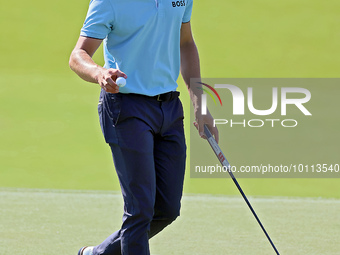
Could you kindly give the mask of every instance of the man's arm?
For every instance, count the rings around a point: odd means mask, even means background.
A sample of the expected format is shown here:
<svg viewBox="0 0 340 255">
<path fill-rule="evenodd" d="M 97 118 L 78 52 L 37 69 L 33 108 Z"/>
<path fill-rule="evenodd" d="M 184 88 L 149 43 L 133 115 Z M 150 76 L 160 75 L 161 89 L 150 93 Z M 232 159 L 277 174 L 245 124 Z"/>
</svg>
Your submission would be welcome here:
<svg viewBox="0 0 340 255">
<path fill-rule="evenodd" d="M 82 78 L 86 81 L 94 83 L 98 83 L 106 92 L 113 93 L 119 93 L 119 88 L 115 82 L 117 77 L 121 77 L 128 78 L 125 74 L 119 70 L 111 68 L 110 69 L 106 69 L 98 65 L 93 61 L 92 57 L 102 42 L 102 40 L 80 36 L 76 45 L 74 49 L 71 54 L 69 62 L 70 68 Z"/>
<path fill-rule="evenodd" d="M 200 69 L 199 56 L 197 48 L 192 35 L 190 22 L 186 23 L 183 23 L 181 29 L 181 39 L 180 43 L 181 59 L 181 73 L 185 83 L 189 91 L 190 97 L 194 107 L 194 111 L 195 117 L 197 123 L 195 125 L 198 130 L 201 137 L 204 137 L 204 124 L 206 124 L 211 132 L 214 136 L 217 142 L 219 138 L 217 128 L 213 126 L 213 118 L 208 110 L 207 115 L 201 115 L 201 100 L 202 90 L 196 87 L 201 87 L 200 83 L 192 87 L 190 85 L 190 78 L 200 78 Z"/>
</svg>

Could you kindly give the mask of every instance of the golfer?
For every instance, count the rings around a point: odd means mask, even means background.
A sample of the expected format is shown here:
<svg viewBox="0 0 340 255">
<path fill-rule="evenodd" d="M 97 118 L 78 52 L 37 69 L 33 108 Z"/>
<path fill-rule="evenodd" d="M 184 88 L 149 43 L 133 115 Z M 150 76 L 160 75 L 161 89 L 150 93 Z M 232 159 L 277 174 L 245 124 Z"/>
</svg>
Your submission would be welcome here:
<svg viewBox="0 0 340 255">
<path fill-rule="evenodd" d="M 210 113 L 201 116 L 201 92 L 198 83 L 190 88 L 190 78 L 200 78 L 199 55 L 192 35 L 190 22 L 193 0 L 172 1 L 168 0 L 91 0 L 88 12 L 77 43 L 71 55 L 69 64 L 72 70 L 86 81 L 99 84 L 101 90 L 98 108 L 100 123 L 105 140 L 110 146 L 124 201 L 124 214 L 121 229 L 111 235 L 99 245 L 80 248 L 78 255 L 100 255 L 104 254 L 143 255 L 150 254 L 148 240 L 161 231 L 179 216 L 186 159 L 186 148 L 183 125 L 183 112 L 176 81 L 181 72 L 187 87 L 195 110 L 196 126 L 202 138 L 204 134 L 204 124 L 208 125 L 217 140 L 219 131 L 213 126 L 213 120 Z M 105 64 L 103 68 L 91 60 L 93 55 L 103 41 Z M 115 81 L 119 77 L 126 78 L 126 86 L 118 87 Z"/>
</svg>

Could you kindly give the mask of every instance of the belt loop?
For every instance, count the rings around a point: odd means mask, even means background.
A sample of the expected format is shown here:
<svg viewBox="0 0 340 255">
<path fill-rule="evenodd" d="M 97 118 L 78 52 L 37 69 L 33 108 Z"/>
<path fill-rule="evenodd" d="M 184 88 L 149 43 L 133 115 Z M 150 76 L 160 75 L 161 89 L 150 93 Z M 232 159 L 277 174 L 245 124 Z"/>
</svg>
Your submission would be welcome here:
<svg viewBox="0 0 340 255">
<path fill-rule="evenodd" d="M 160 97 L 161 97 L 161 95 L 160 93 L 157 97 L 157 101 L 162 101 Z"/>
</svg>

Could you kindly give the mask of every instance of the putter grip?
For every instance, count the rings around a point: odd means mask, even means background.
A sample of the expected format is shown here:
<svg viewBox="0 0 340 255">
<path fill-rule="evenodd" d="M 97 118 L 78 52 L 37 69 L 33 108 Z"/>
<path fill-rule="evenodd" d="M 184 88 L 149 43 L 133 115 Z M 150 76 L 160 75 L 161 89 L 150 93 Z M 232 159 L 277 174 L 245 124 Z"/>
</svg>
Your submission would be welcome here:
<svg viewBox="0 0 340 255">
<path fill-rule="evenodd" d="M 212 135 L 208 127 L 206 126 L 208 125 L 204 125 L 204 131 L 207 138 L 208 140 L 211 136 L 212 138 Z"/>
<path fill-rule="evenodd" d="M 208 125 L 204 125 L 204 129 L 207 140 L 211 147 L 221 164 L 227 168 L 228 170 L 229 175 L 230 173 L 231 178 L 235 178 L 230 170 L 230 165 L 227 159 L 219 146 L 207 126 Z"/>
</svg>

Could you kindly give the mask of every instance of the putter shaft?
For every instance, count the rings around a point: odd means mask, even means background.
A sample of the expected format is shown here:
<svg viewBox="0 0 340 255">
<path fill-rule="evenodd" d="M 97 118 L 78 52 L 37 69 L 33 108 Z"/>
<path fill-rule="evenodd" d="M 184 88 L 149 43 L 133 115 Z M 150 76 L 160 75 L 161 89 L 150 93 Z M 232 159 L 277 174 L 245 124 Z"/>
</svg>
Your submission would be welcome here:
<svg viewBox="0 0 340 255">
<path fill-rule="evenodd" d="M 206 125 L 204 125 L 204 129 L 207 140 L 222 165 L 225 166 L 230 176 L 241 194 L 252 213 L 255 218 L 266 236 L 271 245 L 275 251 L 277 255 L 279 255 L 279 253 L 271 239 L 268 234 L 257 215 L 239 184 L 230 168 L 230 165 L 227 159 L 222 151 Z"/>
</svg>

